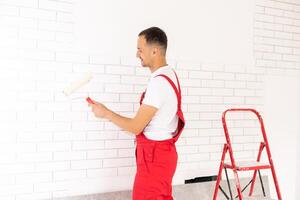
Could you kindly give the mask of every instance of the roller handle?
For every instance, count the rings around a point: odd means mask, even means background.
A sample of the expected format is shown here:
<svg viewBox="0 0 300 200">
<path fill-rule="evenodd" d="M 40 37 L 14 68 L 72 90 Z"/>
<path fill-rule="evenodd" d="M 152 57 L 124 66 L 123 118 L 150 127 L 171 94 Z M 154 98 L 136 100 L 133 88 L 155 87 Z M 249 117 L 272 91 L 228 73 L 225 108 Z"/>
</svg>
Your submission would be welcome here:
<svg viewBox="0 0 300 200">
<path fill-rule="evenodd" d="M 93 104 L 94 104 L 93 100 L 89 97 L 87 97 L 86 100 L 88 103 Z"/>
</svg>

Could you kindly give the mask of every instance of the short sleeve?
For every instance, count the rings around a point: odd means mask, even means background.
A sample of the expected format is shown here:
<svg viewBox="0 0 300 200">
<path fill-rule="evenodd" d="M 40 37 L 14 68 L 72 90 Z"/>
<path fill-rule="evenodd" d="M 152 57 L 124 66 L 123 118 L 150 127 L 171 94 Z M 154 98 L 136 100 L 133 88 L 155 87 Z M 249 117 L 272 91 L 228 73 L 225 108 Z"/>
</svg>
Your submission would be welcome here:
<svg viewBox="0 0 300 200">
<path fill-rule="evenodd" d="M 167 85 L 167 81 L 160 77 L 154 77 L 156 78 L 152 78 L 148 84 L 146 91 L 144 101 L 143 99 L 143 104 L 149 105 L 154 107 L 158 109 L 160 109 L 166 100 L 167 95 L 166 94 Z"/>
</svg>

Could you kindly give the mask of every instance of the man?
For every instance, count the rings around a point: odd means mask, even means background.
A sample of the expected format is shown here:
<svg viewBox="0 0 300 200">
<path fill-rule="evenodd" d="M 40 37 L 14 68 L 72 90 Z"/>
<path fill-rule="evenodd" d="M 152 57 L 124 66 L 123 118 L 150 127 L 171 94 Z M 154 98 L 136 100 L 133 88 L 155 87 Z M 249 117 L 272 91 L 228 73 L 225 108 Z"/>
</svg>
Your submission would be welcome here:
<svg viewBox="0 0 300 200">
<path fill-rule="evenodd" d="M 134 118 L 128 118 L 117 114 L 107 108 L 99 102 L 89 103 L 96 117 L 105 118 L 109 120 L 121 128 L 136 135 L 136 160 L 137 170 L 133 190 L 133 200 L 172 200 L 172 179 L 176 169 L 177 163 L 177 154 L 175 144 L 183 129 L 184 125 L 184 118 L 181 109 L 181 94 L 179 82 L 176 73 L 172 68 L 168 66 L 165 58 L 167 47 L 167 37 L 164 31 L 156 27 L 152 27 L 142 31 L 139 35 L 137 45 L 137 56 L 141 61 L 142 66 L 150 69 L 151 73 L 151 77 L 146 90 L 142 95 L 140 102 L 140 107 Z"/>
</svg>

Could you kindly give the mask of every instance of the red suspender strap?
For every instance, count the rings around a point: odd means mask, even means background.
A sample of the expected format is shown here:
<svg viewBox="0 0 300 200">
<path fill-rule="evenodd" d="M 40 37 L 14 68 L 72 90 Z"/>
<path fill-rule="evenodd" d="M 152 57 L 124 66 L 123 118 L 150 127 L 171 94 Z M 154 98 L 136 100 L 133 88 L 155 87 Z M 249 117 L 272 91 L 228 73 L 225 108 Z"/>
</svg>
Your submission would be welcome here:
<svg viewBox="0 0 300 200">
<path fill-rule="evenodd" d="M 175 73 L 178 85 L 178 90 L 177 88 L 172 80 L 167 76 L 163 74 L 160 74 L 155 77 L 160 76 L 161 76 L 165 78 L 170 83 L 176 94 L 178 102 L 178 109 L 181 110 L 181 92 L 179 83 L 176 73 Z"/>
<path fill-rule="evenodd" d="M 174 73 L 177 81 L 178 89 L 180 96 L 181 98 L 181 89 L 178 77 L 175 71 L 173 70 Z"/>
</svg>

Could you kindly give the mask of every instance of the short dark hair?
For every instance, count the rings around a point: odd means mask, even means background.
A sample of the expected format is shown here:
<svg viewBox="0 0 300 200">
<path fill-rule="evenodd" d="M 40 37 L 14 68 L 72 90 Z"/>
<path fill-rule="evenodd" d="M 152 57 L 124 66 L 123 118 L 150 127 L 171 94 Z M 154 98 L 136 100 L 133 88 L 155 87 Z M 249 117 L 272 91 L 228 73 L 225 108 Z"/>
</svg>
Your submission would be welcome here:
<svg viewBox="0 0 300 200">
<path fill-rule="evenodd" d="M 167 48 L 167 44 L 168 42 L 166 34 L 163 30 L 157 27 L 150 27 L 140 32 L 138 36 L 144 36 L 148 44 L 157 44 L 161 46 L 164 50 L 164 54 L 166 52 Z"/>
</svg>

